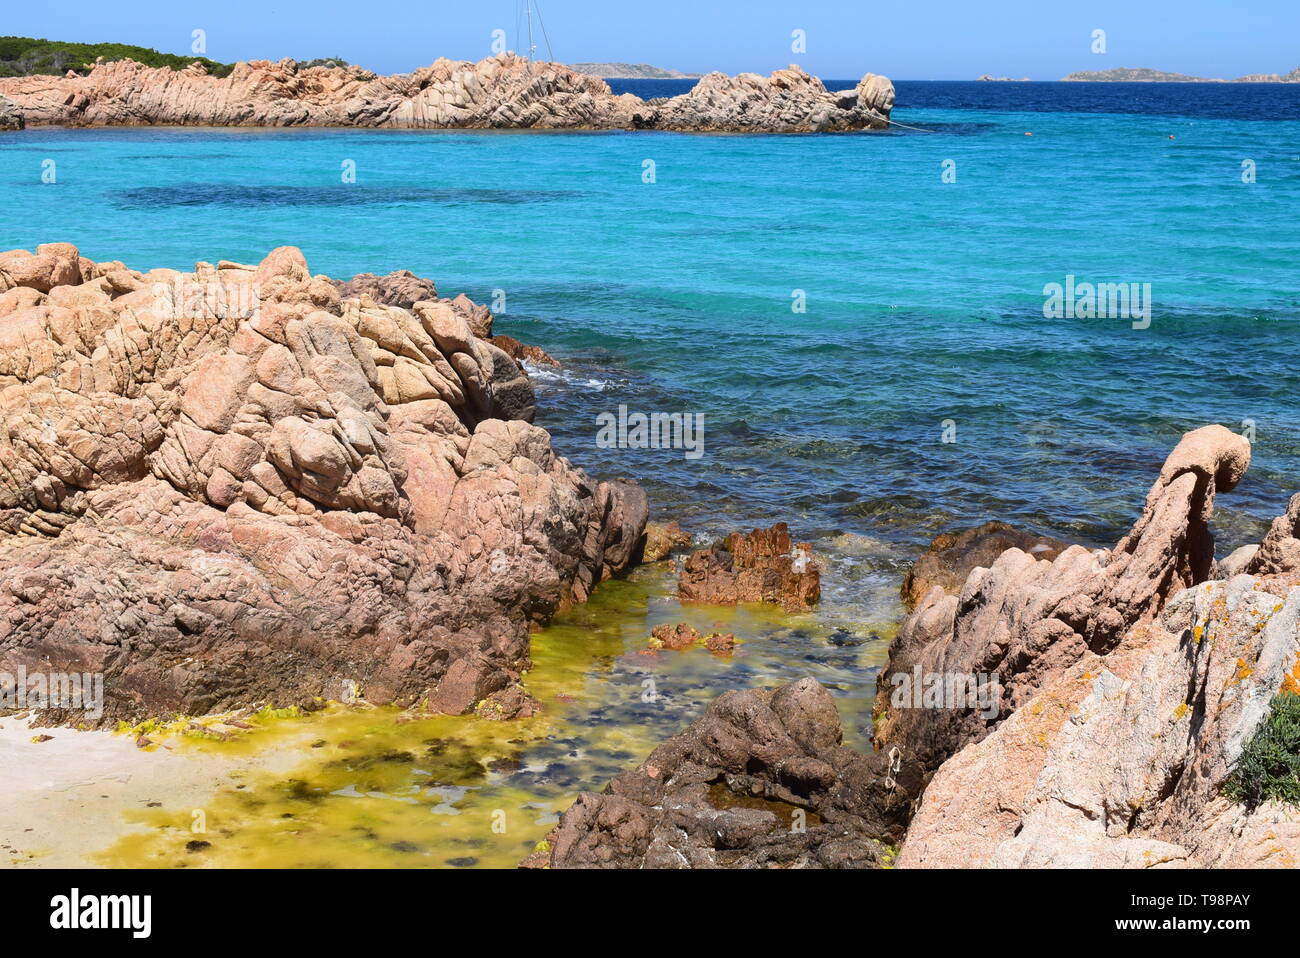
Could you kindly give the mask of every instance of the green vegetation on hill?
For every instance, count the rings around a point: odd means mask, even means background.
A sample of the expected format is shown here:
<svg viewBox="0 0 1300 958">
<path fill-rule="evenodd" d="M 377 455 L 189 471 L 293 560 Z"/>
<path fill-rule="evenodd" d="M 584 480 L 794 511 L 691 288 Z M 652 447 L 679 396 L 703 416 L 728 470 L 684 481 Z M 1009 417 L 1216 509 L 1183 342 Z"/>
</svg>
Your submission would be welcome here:
<svg viewBox="0 0 1300 958">
<path fill-rule="evenodd" d="M 62 75 L 69 70 L 86 73 L 99 57 L 107 61 L 130 59 L 152 67 L 168 67 L 179 70 L 198 60 L 212 75 L 228 76 L 234 65 L 220 63 L 203 57 L 166 54 L 149 48 L 119 43 L 83 44 L 3 35 L 0 39 L 0 77 L 26 76 L 40 74 Z"/>
</svg>

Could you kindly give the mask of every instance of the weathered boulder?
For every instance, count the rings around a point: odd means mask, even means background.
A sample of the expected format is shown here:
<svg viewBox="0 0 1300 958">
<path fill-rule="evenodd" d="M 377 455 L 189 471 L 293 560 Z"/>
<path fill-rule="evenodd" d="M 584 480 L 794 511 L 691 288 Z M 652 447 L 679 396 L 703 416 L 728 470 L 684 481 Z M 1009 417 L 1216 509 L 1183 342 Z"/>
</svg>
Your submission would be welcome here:
<svg viewBox="0 0 1300 958">
<path fill-rule="evenodd" d="M 407 270 L 398 270 L 381 277 L 371 273 L 356 274 L 350 281 L 330 280 L 342 298 L 358 298 L 366 295 L 376 304 L 394 306 L 409 310 L 419 301 L 436 301 L 438 297 L 436 286 L 432 280 L 420 277 Z M 486 332 L 475 332 L 481 337 L 490 335 L 490 320 Z"/>
<path fill-rule="evenodd" d="M 8 131 L 21 130 L 25 128 L 25 120 L 18 108 L 12 101 L 0 95 L 0 131 Z"/>
<path fill-rule="evenodd" d="M 560 363 L 539 347 L 525 344 L 514 338 L 503 334 L 499 334 L 492 337 L 492 343 L 519 363 L 529 362 L 537 366 L 545 366 L 558 367 Z"/>
<path fill-rule="evenodd" d="M 1225 788 L 1245 746 L 1268 715 L 1271 701 L 1288 682 L 1293 690 L 1300 647 L 1300 576 L 1241 576 L 1184 590 L 1171 599 L 1157 620 L 1136 625 L 1104 656 L 1090 651 L 1049 682 L 985 739 L 967 746 L 942 766 L 929 784 L 902 849 L 898 864 L 905 867 L 1295 867 L 1300 859 L 1300 811 L 1272 800 L 1251 808 L 1227 798 Z"/>
<path fill-rule="evenodd" d="M 646 528 L 646 544 L 644 552 L 644 562 L 655 562 L 668 558 L 676 549 L 690 545 L 693 541 L 691 535 L 680 527 L 678 521 L 674 520 L 667 523 L 648 522 Z"/>
<path fill-rule="evenodd" d="M 1214 563 L 1213 541 L 1208 525 L 1216 491 L 1232 489 L 1247 469 L 1251 451 L 1245 439 L 1220 426 L 1208 426 L 1186 434 L 1168 458 L 1133 529 L 1111 550 L 1092 551 L 1073 545 L 1049 562 L 1014 548 L 1002 553 L 989 568 L 975 568 L 956 597 L 935 586 L 922 598 L 891 644 L 889 665 L 880 675 L 876 709 L 876 747 L 898 750 L 905 763 L 917 763 L 922 781 L 966 745 L 980 740 L 1087 656 L 1104 656 L 1135 628 L 1154 619 L 1173 595 L 1208 578 Z M 988 678 L 997 698 L 994 702 L 941 708 L 895 707 L 892 699 L 912 676 Z"/>
<path fill-rule="evenodd" d="M 942 534 L 933 540 L 928 550 L 917 559 L 904 578 L 900 592 L 905 602 L 912 607 L 937 585 L 944 593 L 956 595 L 972 571 L 978 567 L 990 567 L 1002 553 L 1011 548 L 1016 548 L 1038 559 L 1054 560 L 1069 544 L 1060 540 L 1026 532 L 997 520 L 953 534 Z"/>
<path fill-rule="evenodd" d="M 734 604 L 742 602 L 769 602 L 779 604 L 788 611 L 807 610 L 820 599 L 820 568 L 812 557 L 811 547 L 808 543 L 793 544 L 786 523 L 778 523 L 768 529 L 757 529 L 750 533 L 733 533 L 720 543 L 693 553 L 683 562 L 678 585 L 679 597 L 684 601 L 718 604 Z"/>
<path fill-rule="evenodd" d="M 1267 535 L 1247 563 L 1246 571 L 1259 575 L 1300 574 L 1300 493 L 1292 497 L 1284 514 L 1274 520 Z"/>
<path fill-rule="evenodd" d="M 420 300 L 410 310 L 377 302 L 368 293 L 345 298 L 327 277 L 312 277 L 299 250 L 282 247 L 257 266 L 199 263 L 193 273 L 132 271 L 119 263 L 91 263 L 66 243 L 0 255 L 0 671 L 104 672 L 108 720 L 170 712 L 201 713 L 258 701 L 305 702 L 358 684 L 367 698 L 461 712 L 513 686 L 528 661 L 528 629 L 638 560 L 646 514 L 645 493 L 628 481 L 595 483 L 553 452 L 547 432 L 532 426 L 532 386 L 514 360 L 475 334 L 458 301 Z"/>
<path fill-rule="evenodd" d="M 561 868 L 876 867 L 888 860 L 889 850 L 879 839 L 897 841 L 906 804 L 891 799 L 895 786 L 884 755 L 865 756 L 843 747 L 840 721 L 832 696 L 812 678 L 804 678 L 777 689 L 726 692 L 710 705 L 701 719 L 657 748 L 643 764 L 616 777 L 601 793 L 583 792 L 549 836 L 548 847 L 525 864 Z"/>
<path fill-rule="evenodd" d="M 795 67 L 774 72 L 771 77 L 710 75 L 692 92 L 655 107 L 632 95 L 615 96 L 604 81 L 581 74 L 561 64 L 536 61 L 506 53 L 474 63 L 444 59 L 408 74 L 378 76 L 355 66 L 301 65 L 292 60 L 239 62 L 226 78 L 211 77 L 198 62 L 183 70 L 152 68 L 127 60 L 98 63 L 87 75 L 0 77 L 0 93 L 14 102 L 32 125 L 350 126 L 395 128 L 620 129 L 651 128 L 692 131 L 773 132 L 842 131 L 885 127 L 893 101 L 892 83 L 869 73 L 855 90 L 831 95 L 819 81 Z"/>
</svg>

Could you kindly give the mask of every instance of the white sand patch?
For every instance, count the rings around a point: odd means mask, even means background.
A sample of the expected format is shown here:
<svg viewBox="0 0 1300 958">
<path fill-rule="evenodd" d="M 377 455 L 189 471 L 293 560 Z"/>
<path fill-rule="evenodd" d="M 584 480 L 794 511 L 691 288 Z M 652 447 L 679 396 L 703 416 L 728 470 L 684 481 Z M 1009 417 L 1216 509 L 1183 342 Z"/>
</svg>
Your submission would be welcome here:
<svg viewBox="0 0 1300 958">
<path fill-rule="evenodd" d="M 92 857 L 126 833 L 144 828 L 127 820 L 124 814 L 159 803 L 169 809 L 198 808 L 218 789 L 232 784 L 232 777 L 253 769 L 286 770 L 302 761 L 302 740 L 310 731 L 278 736 L 264 747 L 251 750 L 246 744 L 228 754 L 176 740 L 149 750 L 137 748 L 131 737 L 104 731 L 78 731 L 66 728 L 32 729 L 22 720 L 1 718 L 0 731 L 0 867 L 98 867 Z M 52 739 L 37 743 L 32 738 L 48 734 Z"/>
</svg>

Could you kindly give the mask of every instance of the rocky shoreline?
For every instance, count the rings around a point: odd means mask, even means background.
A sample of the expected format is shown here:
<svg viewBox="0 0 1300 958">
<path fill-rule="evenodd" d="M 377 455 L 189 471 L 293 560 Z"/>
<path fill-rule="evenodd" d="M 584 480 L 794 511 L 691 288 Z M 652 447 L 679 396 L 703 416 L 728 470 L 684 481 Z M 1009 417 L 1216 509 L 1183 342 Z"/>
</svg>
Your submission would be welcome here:
<svg viewBox="0 0 1300 958">
<path fill-rule="evenodd" d="M 894 87 L 887 78 L 868 73 L 853 90 L 833 92 L 795 65 L 770 76 L 707 74 L 689 93 L 650 103 L 630 94 L 614 95 L 604 81 L 556 63 L 531 61 L 510 53 L 475 62 L 442 60 L 408 74 L 379 76 L 356 66 L 302 66 L 292 60 L 240 62 L 227 77 L 212 76 L 199 62 L 181 71 L 123 60 L 99 63 L 86 75 L 0 78 L 0 129 L 47 126 L 115 126 L 152 125 L 265 127 L 349 127 L 395 129 L 648 130 L 750 133 L 841 132 L 886 128 L 894 101 Z"/>
<path fill-rule="evenodd" d="M 880 674 L 873 753 L 844 750 L 834 701 L 810 678 L 777 689 L 725 694 L 696 722 L 598 792 L 583 792 L 525 866 L 569 868 L 822 867 L 1294 867 L 1300 850 L 1300 812 L 1276 799 L 1244 803 L 1229 795 L 1244 754 L 1279 694 L 1300 694 L 1300 494 L 1261 544 L 1216 564 L 1209 524 L 1215 495 L 1238 484 L 1250 461 L 1249 443 L 1219 425 L 1188 433 L 1168 458 L 1133 529 L 1112 550 L 1092 550 L 1029 538 L 964 571 L 959 589 L 941 575 L 1009 532 L 997 528 L 939 541 L 920 567 L 932 580 L 891 646 L 889 664 Z M 968 675 L 993 678 L 980 702 L 942 698 L 943 682 Z M 898 694 L 912 676 L 939 676 L 941 697 L 925 704 Z"/>
</svg>

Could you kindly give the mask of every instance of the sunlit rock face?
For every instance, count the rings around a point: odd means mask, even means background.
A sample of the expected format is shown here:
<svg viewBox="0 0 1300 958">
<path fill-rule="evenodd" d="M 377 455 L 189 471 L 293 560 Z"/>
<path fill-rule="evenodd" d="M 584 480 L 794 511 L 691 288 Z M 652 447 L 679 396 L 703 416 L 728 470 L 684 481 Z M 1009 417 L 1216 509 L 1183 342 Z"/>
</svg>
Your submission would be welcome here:
<svg viewBox="0 0 1300 958">
<path fill-rule="evenodd" d="M 0 94 L 11 99 L 32 125 L 76 125 L 333 126 L 417 129 L 637 129 L 744 132 L 838 132 L 886 127 L 895 93 L 889 79 L 868 73 L 855 89 L 831 94 L 818 79 L 793 66 L 767 76 L 709 74 L 689 93 L 653 105 L 631 94 L 615 95 L 603 80 L 583 75 L 561 64 L 533 61 L 509 53 L 474 62 L 443 59 L 406 75 L 379 76 L 355 66 L 299 66 L 294 60 L 240 62 L 226 78 L 211 76 L 199 63 L 181 71 L 122 61 L 97 64 L 87 75 L 41 76 L 0 79 Z"/>
<path fill-rule="evenodd" d="M 334 281 L 312 274 L 298 249 L 278 248 L 259 265 L 199 263 L 192 274 L 91 262 L 68 243 L 0 254 L 0 501 L 0 669 L 104 673 L 108 719 L 176 711 L 199 713 L 261 701 L 288 704 L 359 691 L 372 701 L 427 702 L 436 710 L 460 714 L 495 696 L 493 714 L 529 707 L 513 687 L 528 658 L 527 630 L 636 560 L 647 506 L 640 488 L 627 482 L 596 483 L 553 452 L 547 432 L 531 425 L 533 390 L 521 365 L 474 331 L 482 311 L 466 299 L 423 299 L 406 308 L 378 303 L 367 293 L 343 297 Z"/>
</svg>

